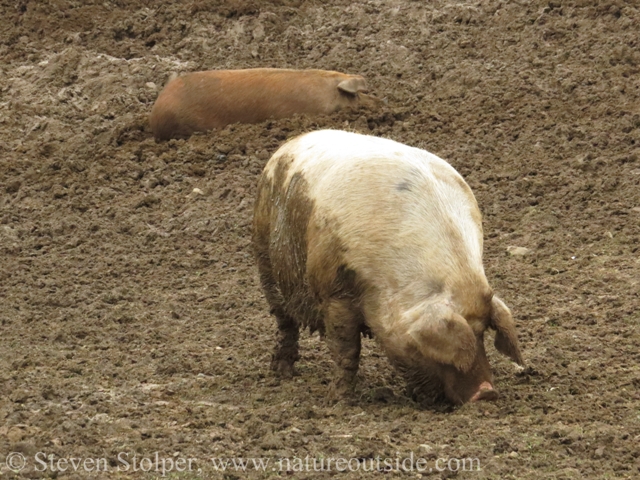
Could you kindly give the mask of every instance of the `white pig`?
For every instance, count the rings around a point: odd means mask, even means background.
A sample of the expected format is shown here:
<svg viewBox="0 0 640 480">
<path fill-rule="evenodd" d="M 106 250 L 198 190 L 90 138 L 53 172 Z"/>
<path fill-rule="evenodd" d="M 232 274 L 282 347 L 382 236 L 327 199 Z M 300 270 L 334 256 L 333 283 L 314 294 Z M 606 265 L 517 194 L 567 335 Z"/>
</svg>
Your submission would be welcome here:
<svg viewBox="0 0 640 480">
<path fill-rule="evenodd" d="M 362 333 L 372 333 L 393 363 L 421 393 L 432 400 L 443 395 L 455 404 L 497 397 L 483 341 L 486 329 L 496 330 L 495 347 L 516 362 L 523 364 L 511 312 L 494 294 L 485 276 L 482 260 L 483 242 L 481 215 L 472 191 L 460 175 L 447 162 L 428 152 L 386 139 L 341 131 L 325 130 L 305 134 L 287 142 L 272 156 L 260 178 L 254 215 L 253 242 L 262 285 L 278 325 L 278 339 L 271 367 L 283 376 L 292 376 L 298 355 L 299 328 L 306 327 L 323 335 L 339 371 L 332 387 L 337 395 L 351 391 L 358 368 Z"/>
</svg>

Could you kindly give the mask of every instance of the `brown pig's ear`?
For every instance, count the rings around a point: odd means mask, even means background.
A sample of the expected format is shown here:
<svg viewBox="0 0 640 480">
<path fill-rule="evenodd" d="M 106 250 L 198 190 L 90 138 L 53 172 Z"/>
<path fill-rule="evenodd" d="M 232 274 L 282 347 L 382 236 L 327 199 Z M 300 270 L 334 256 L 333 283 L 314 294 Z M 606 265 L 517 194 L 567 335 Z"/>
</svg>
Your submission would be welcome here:
<svg viewBox="0 0 640 480">
<path fill-rule="evenodd" d="M 428 306 L 413 322 L 408 332 L 418 348 L 426 357 L 443 364 L 452 365 L 463 372 L 469 371 L 473 363 L 476 355 L 476 336 L 466 320 L 445 305 L 439 303 Z"/>
<path fill-rule="evenodd" d="M 496 333 L 494 345 L 498 351 L 520 365 L 524 365 L 521 353 L 519 349 L 516 329 L 515 324 L 509 309 L 498 297 L 494 296 L 492 300 L 491 322 L 490 327 L 496 330 Z"/>
<path fill-rule="evenodd" d="M 359 92 L 368 92 L 366 81 L 363 76 L 353 76 L 340 82 L 336 87 L 341 91 L 351 95 L 355 95 Z"/>
</svg>

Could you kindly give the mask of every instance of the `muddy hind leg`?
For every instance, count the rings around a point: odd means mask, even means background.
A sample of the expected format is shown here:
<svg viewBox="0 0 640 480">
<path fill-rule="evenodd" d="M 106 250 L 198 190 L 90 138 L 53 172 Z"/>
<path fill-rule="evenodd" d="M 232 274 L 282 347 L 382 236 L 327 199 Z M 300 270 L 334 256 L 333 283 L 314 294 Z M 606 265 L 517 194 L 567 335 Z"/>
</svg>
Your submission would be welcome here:
<svg viewBox="0 0 640 480">
<path fill-rule="evenodd" d="M 271 312 L 276 318 L 278 330 L 275 349 L 271 361 L 271 369 L 281 376 L 287 378 L 294 376 L 294 364 L 299 358 L 299 349 L 298 345 L 299 333 L 299 324 L 294 318 L 286 314 L 284 307 L 284 300 L 274 278 L 268 253 L 263 252 L 257 255 L 260 278 L 266 298 L 271 308 Z"/>
<path fill-rule="evenodd" d="M 299 347 L 298 343 L 299 337 L 299 324 L 295 319 L 285 314 L 282 309 L 278 308 L 273 311 L 277 321 L 278 329 L 276 346 L 271 361 L 271 369 L 284 378 L 291 378 L 295 373 L 294 364 L 299 358 Z"/>
<path fill-rule="evenodd" d="M 336 399 L 352 392 L 355 386 L 355 380 L 359 365 L 361 346 L 361 338 L 362 324 L 360 314 L 354 310 L 351 300 L 343 299 L 331 299 L 325 311 L 325 339 L 336 366 L 336 375 L 331 388 L 331 397 Z"/>
</svg>

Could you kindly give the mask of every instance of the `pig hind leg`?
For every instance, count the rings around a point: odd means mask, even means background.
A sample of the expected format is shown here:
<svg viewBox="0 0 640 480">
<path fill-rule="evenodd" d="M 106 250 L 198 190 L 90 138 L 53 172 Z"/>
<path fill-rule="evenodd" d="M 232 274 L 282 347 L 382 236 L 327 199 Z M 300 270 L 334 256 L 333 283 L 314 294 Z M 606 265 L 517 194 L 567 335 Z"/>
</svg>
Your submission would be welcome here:
<svg viewBox="0 0 640 480">
<path fill-rule="evenodd" d="M 296 319 L 287 314 L 284 307 L 285 302 L 280 291 L 276 285 L 271 266 L 271 263 L 267 254 L 257 255 L 257 257 L 261 283 L 262 285 L 268 302 L 271 307 L 271 312 L 276 317 L 278 329 L 276 345 L 271 361 L 271 369 L 281 376 L 287 378 L 291 378 L 295 373 L 294 364 L 299 358 L 299 324 Z"/>
<path fill-rule="evenodd" d="M 271 369 L 283 377 L 290 378 L 295 374 L 294 364 L 299 358 L 299 324 L 295 319 L 289 316 L 280 309 L 276 309 L 273 313 L 275 314 L 278 326 L 277 343 L 271 361 Z"/>
<path fill-rule="evenodd" d="M 337 397 L 350 393 L 355 385 L 355 378 L 358 370 L 361 347 L 361 333 L 363 329 L 362 314 L 354 308 L 351 299 L 330 299 L 327 304 L 324 317 L 325 331 L 325 339 L 337 368 L 336 377 L 332 386 L 332 396 Z"/>
</svg>

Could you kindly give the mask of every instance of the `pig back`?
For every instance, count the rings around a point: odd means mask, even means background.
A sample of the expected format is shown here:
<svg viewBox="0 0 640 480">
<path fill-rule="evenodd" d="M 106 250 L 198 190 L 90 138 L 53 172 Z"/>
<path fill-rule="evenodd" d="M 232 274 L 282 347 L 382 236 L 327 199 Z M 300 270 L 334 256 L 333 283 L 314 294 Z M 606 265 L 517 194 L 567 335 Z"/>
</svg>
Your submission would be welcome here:
<svg viewBox="0 0 640 480">
<path fill-rule="evenodd" d="M 306 183 L 305 201 L 314 204 L 313 213 L 308 222 L 307 238 L 311 255 L 320 259 L 336 255 L 331 250 L 336 243 L 342 246 L 341 262 L 379 288 L 398 288 L 426 278 L 445 283 L 460 276 L 462 270 L 475 272 L 484 279 L 482 264 L 482 232 L 480 212 L 472 192 L 459 174 L 445 161 L 425 151 L 384 139 L 345 132 L 327 130 L 304 135 L 287 144 L 276 153 L 265 169 L 267 176 L 283 157 L 288 164 L 286 178 L 282 181 L 286 193 L 288 180 L 298 176 Z M 299 201 L 298 195 L 286 197 L 285 201 Z"/>
</svg>

